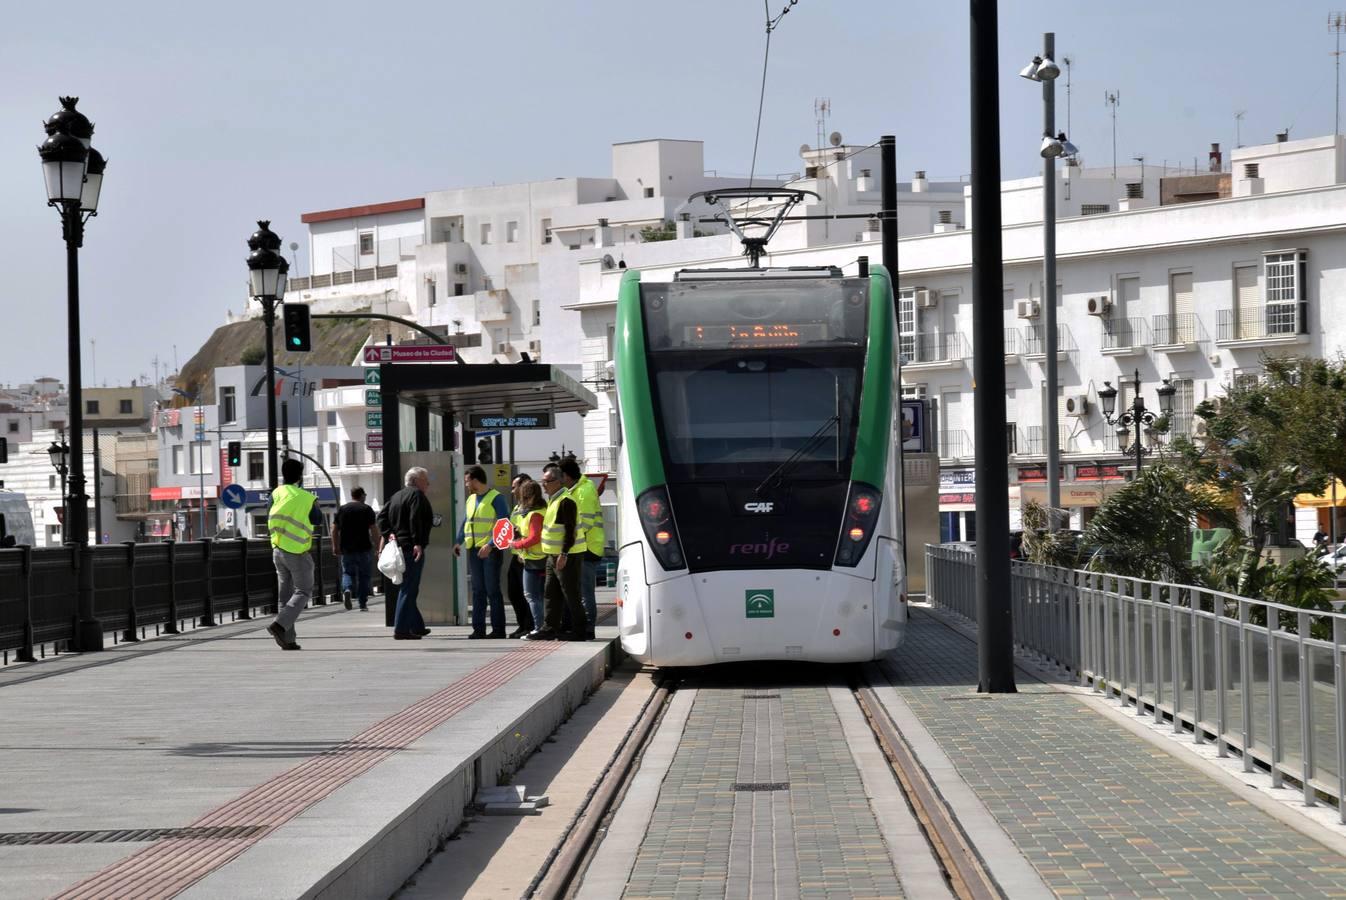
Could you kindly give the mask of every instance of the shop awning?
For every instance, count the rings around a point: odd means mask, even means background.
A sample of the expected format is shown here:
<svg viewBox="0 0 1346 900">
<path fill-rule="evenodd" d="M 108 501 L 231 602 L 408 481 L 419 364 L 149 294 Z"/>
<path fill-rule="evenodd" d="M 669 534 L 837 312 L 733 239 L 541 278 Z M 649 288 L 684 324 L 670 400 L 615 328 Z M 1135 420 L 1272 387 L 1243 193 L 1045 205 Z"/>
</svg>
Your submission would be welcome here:
<svg viewBox="0 0 1346 900">
<path fill-rule="evenodd" d="M 1303 508 L 1330 508 L 1334 506 L 1341 507 L 1346 506 L 1346 486 L 1339 480 L 1334 480 L 1333 484 L 1329 485 L 1321 494 L 1300 494 L 1295 497 L 1294 505 Z"/>
</svg>

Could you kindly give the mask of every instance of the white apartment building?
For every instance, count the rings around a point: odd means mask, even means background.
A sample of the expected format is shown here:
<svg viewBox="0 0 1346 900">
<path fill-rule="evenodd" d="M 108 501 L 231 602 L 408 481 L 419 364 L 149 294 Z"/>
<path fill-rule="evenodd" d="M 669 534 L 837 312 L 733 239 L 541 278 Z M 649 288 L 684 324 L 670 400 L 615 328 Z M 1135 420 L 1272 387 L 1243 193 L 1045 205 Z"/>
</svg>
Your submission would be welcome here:
<svg viewBox="0 0 1346 900">
<path fill-rule="evenodd" d="M 33 432 L 29 442 L 10 446 L 8 463 L 0 468 L 0 489 L 25 494 L 32 517 L 35 547 L 60 547 L 63 542 L 62 522 L 57 510 L 64 507 L 61 478 L 52 465 L 48 449 L 52 443 L 64 439 L 64 430 L 38 429 Z M 114 444 L 106 443 L 103 449 L 112 451 L 110 460 L 106 451 L 102 461 L 101 504 L 104 544 L 136 539 L 136 523 L 118 518 Z M 94 460 L 90 438 L 86 435 L 84 459 L 85 490 L 89 498 L 89 543 L 99 542 L 99 536 L 95 529 L 99 519 L 95 506 Z"/>
</svg>

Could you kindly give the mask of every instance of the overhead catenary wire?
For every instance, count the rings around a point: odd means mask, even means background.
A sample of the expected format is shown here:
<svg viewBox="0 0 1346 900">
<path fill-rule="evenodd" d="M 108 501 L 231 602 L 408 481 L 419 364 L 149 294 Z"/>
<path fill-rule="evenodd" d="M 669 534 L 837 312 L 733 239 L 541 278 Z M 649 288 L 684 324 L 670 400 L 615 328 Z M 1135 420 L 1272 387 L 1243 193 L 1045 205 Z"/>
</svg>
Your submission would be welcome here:
<svg viewBox="0 0 1346 900">
<path fill-rule="evenodd" d="M 748 184 L 749 188 L 753 185 L 755 174 L 755 167 L 760 137 L 760 129 L 763 112 L 769 57 L 771 34 L 791 8 L 797 4 L 799 0 L 791 0 L 774 19 L 770 16 L 770 0 L 764 0 L 764 8 L 766 19 L 766 36 L 761 83 L 759 94 L 759 107 L 757 112 L 753 151 Z"/>
</svg>

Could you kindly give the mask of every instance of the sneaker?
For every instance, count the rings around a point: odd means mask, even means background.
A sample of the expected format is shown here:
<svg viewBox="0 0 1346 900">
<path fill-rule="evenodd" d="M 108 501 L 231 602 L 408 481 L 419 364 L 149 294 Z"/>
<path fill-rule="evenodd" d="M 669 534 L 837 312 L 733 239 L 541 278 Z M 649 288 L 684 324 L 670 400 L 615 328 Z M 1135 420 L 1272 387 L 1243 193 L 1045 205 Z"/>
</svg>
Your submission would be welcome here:
<svg viewBox="0 0 1346 900">
<path fill-rule="evenodd" d="M 267 626 L 267 631 L 273 638 L 277 644 L 282 649 L 286 649 L 287 640 L 286 640 L 284 627 L 277 622 L 273 622 Z"/>
<path fill-rule="evenodd" d="M 555 632 L 544 629 L 536 631 L 530 633 L 524 637 L 525 640 L 536 641 L 546 641 L 557 640 L 558 636 Z"/>
<path fill-rule="evenodd" d="M 343 603 L 346 610 L 352 610 L 352 600 L 350 591 L 348 590 L 343 591 Z"/>
<path fill-rule="evenodd" d="M 529 633 L 530 629 L 519 627 L 509 634 L 507 638 L 514 639 L 520 638 Z"/>
<path fill-rule="evenodd" d="M 394 640 L 418 640 L 422 639 L 420 635 L 409 633 L 394 632 Z"/>
<path fill-rule="evenodd" d="M 282 649 L 288 651 L 297 651 L 302 649 L 298 643 L 294 642 L 288 642 L 283 645 Z"/>
</svg>

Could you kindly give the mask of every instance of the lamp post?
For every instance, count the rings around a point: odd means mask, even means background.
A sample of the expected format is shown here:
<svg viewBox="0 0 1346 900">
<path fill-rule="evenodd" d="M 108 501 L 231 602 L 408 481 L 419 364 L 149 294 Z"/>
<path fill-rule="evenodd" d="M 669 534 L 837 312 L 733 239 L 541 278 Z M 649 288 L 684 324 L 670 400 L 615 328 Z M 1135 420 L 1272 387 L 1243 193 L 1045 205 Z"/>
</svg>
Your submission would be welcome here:
<svg viewBox="0 0 1346 900">
<path fill-rule="evenodd" d="M 88 515 L 83 462 L 83 421 L 78 250 L 82 244 L 85 221 L 96 214 L 106 162 L 101 154 L 90 146 L 94 126 L 76 107 L 78 97 L 60 97 L 61 109 L 51 116 L 44 125 L 48 137 L 38 149 L 42 163 L 49 204 L 60 212 L 67 253 L 67 281 L 69 430 L 69 495 L 64 497 L 66 538 L 82 545 L 88 544 Z"/>
<path fill-rule="evenodd" d="M 250 296 L 262 304 L 265 335 L 266 381 L 267 387 L 267 423 L 268 485 L 273 491 L 278 483 L 278 455 L 275 398 L 275 370 L 273 337 L 276 303 L 284 298 L 289 265 L 280 252 L 281 238 L 269 229 L 270 220 L 258 220 L 259 229 L 250 236 L 247 242 L 251 252 L 247 260 L 250 276 Z"/>
<path fill-rule="evenodd" d="M 1054 33 L 1044 33 L 1042 56 L 1037 56 L 1018 74 L 1031 81 L 1040 82 L 1042 86 L 1044 123 L 1043 138 L 1039 151 L 1043 161 L 1043 322 L 1046 356 L 1046 396 L 1042 405 L 1047 447 L 1048 522 L 1050 531 L 1059 528 L 1060 492 L 1060 464 L 1059 427 L 1057 409 L 1059 385 L 1057 350 L 1058 342 L 1056 308 L 1056 197 L 1055 160 L 1059 157 L 1073 157 L 1078 150 L 1066 140 L 1064 132 L 1055 137 L 1055 99 L 1054 84 L 1061 71 L 1054 61 Z"/>
<path fill-rule="evenodd" d="M 67 503 L 66 496 L 68 466 L 67 464 L 69 449 L 68 445 L 63 441 L 52 441 L 48 449 L 49 458 L 60 479 L 60 488 L 63 504 Z M 63 543 L 69 533 L 70 515 L 69 507 L 64 507 L 62 517 Z"/>
<path fill-rule="evenodd" d="M 1167 418 L 1172 412 L 1176 388 L 1165 378 L 1157 391 L 1160 409 L 1159 414 L 1146 408 L 1141 391 L 1141 382 L 1138 369 L 1134 376 L 1134 397 L 1129 407 L 1114 417 L 1118 390 L 1105 380 L 1103 389 L 1097 391 L 1105 421 L 1116 428 L 1120 449 L 1125 452 L 1124 442 L 1134 429 L 1133 450 L 1135 457 L 1137 478 L 1141 470 L 1143 456 L 1152 451 L 1145 447 L 1144 435 L 1148 434 L 1153 439 L 1157 439 L 1157 425 L 1161 417 Z"/>
</svg>

